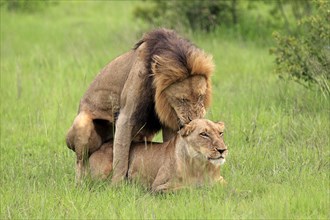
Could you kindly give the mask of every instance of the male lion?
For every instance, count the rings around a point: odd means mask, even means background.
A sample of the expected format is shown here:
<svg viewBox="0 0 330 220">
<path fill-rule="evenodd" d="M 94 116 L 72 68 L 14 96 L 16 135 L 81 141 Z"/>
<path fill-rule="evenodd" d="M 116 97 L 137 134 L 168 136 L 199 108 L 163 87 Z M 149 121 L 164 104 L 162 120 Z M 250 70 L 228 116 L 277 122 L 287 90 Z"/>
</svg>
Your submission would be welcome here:
<svg viewBox="0 0 330 220">
<path fill-rule="evenodd" d="M 130 149 L 130 155 L 129 166 L 127 175 L 130 180 L 137 180 L 150 187 L 153 192 L 160 192 L 172 191 L 190 185 L 201 185 L 205 183 L 224 182 L 223 178 L 220 175 L 220 166 L 225 162 L 225 158 L 228 153 L 227 148 L 223 140 L 224 123 L 221 122 L 215 123 L 206 119 L 195 119 L 181 129 L 176 136 L 169 141 L 164 143 L 133 143 Z M 109 142 L 102 145 L 102 147 L 91 155 L 89 160 L 92 178 L 107 178 L 112 170 L 112 143 Z"/>
<path fill-rule="evenodd" d="M 144 35 L 131 51 L 118 57 L 107 65 L 96 77 L 80 101 L 78 114 L 68 132 L 66 140 L 68 147 L 76 152 L 77 159 L 76 172 L 76 178 L 79 182 L 85 170 L 85 164 L 89 155 L 100 148 L 102 144 L 114 138 L 113 163 L 114 167 L 113 184 L 121 181 L 127 172 L 128 166 L 129 149 L 132 141 L 138 142 L 144 140 L 151 140 L 155 133 L 162 129 L 164 141 L 170 139 L 180 127 L 194 119 L 204 117 L 207 108 L 210 104 L 211 92 L 211 83 L 210 77 L 214 67 L 212 57 L 201 50 L 188 41 L 177 35 L 174 31 L 163 29 L 157 29 Z"/>
</svg>

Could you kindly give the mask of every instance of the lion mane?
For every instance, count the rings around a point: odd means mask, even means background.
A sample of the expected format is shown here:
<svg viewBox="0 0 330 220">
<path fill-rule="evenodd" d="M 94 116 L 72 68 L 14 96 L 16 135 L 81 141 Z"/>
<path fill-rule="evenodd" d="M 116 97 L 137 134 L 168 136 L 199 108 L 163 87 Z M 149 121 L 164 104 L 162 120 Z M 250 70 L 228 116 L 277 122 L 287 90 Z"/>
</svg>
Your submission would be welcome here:
<svg viewBox="0 0 330 220">
<path fill-rule="evenodd" d="M 166 89 L 174 83 L 178 82 L 195 75 L 199 75 L 204 76 L 207 81 L 207 88 L 204 100 L 205 109 L 209 107 L 211 102 L 211 75 L 214 70 L 214 65 L 212 56 L 206 53 L 187 40 L 181 37 L 174 31 L 165 29 L 157 29 L 144 35 L 142 39 L 135 45 L 134 49 L 136 49 L 144 43 L 146 43 L 145 55 L 146 59 L 146 67 L 149 71 L 146 81 L 146 88 L 152 86 L 154 91 L 152 96 L 155 106 L 155 110 L 161 123 L 166 125 L 172 129 L 177 130 L 177 120 L 176 113 L 173 108 L 169 105 L 167 97 L 164 91 Z M 150 111 L 146 111 L 142 110 L 142 111 L 150 113 Z"/>
</svg>

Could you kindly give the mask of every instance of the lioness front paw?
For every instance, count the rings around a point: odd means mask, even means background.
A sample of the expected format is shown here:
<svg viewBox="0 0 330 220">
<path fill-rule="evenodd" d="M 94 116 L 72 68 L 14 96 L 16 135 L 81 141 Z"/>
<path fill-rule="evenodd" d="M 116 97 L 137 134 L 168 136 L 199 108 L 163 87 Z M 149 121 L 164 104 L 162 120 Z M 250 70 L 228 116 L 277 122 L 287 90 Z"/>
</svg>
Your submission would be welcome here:
<svg viewBox="0 0 330 220">
<path fill-rule="evenodd" d="M 227 181 L 221 176 L 215 181 L 218 183 L 222 185 L 227 185 Z"/>
</svg>

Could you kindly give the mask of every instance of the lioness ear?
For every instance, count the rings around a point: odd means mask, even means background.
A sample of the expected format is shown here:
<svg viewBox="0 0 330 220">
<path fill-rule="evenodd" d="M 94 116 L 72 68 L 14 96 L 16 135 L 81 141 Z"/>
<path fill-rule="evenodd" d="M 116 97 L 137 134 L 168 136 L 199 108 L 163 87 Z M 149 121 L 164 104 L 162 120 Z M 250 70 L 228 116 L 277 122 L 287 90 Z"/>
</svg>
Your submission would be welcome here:
<svg viewBox="0 0 330 220">
<path fill-rule="evenodd" d="M 194 126 L 189 124 L 186 125 L 177 132 L 183 137 L 186 137 L 187 136 L 194 130 Z"/>
<path fill-rule="evenodd" d="M 220 122 L 216 122 L 216 124 L 218 124 L 220 130 L 224 130 L 225 129 L 225 125 L 224 122 L 218 121 Z"/>
</svg>

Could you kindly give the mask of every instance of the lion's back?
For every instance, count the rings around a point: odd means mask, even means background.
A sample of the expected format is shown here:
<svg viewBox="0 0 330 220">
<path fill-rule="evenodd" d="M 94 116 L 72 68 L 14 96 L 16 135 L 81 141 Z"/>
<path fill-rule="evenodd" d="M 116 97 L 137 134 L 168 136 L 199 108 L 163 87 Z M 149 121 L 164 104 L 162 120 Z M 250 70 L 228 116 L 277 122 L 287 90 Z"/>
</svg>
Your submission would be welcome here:
<svg viewBox="0 0 330 220">
<path fill-rule="evenodd" d="M 112 61 L 106 66 L 100 72 L 95 78 L 85 93 L 80 102 L 79 111 L 89 111 L 99 119 L 104 119 L 114 121 L 114 117 L 119 113 L 120 105 L 120 99 L 121 93 L 126 82 L 132 66 L 136 59 L 136 55 L 134 51 L 130 51 L 118 57 Z"/>
</svg>

